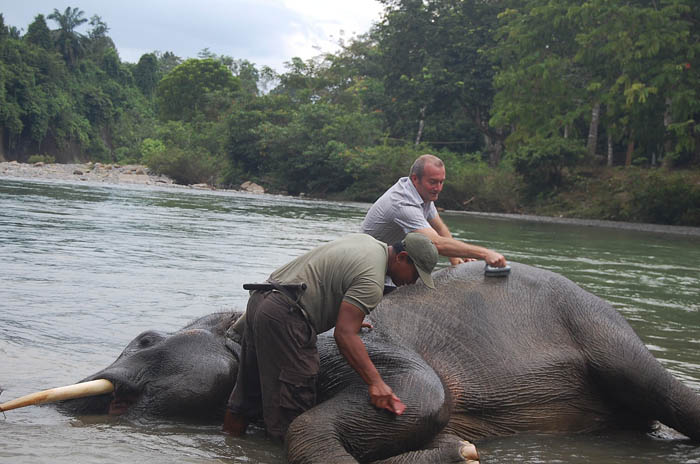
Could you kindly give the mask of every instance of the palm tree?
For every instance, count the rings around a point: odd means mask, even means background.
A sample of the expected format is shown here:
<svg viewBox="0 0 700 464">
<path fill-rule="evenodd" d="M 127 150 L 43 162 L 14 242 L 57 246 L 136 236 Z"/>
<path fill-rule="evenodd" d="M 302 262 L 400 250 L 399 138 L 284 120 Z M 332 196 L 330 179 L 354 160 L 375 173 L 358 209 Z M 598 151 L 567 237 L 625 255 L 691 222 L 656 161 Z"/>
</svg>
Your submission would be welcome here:
<svg viewBox="0 0 700 464">
<path fill-rule="evenodd" d="M 60 51 L 66 60 L 70 65 L 74 65 L 76 60 L 81 53 L 83 48 L 82 42 L 84 38 L 82 34 L 75 32 L 77 27 L 88 21 L 86 18 L 83 18 L 84 12 L 76 8 L 67 7 L 63 14 L 57 9 L 47 17 L 58 23 L 59 27 L 56 43 Z"/>
</svg>

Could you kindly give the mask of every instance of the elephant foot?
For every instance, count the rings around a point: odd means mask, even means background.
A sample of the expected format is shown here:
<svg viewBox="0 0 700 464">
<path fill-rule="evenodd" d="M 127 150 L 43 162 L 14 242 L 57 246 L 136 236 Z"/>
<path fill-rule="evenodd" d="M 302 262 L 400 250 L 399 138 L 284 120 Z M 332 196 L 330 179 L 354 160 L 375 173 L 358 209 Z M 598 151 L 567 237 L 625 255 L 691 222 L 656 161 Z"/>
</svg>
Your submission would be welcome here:
<svg viewBox="0 0 700 464">
<path fill-rule="evenodd" d="M 447 434 L 443 434 L 437 438 L 424 449 L 420 450 L 407 452 L 396 456 L 378 461 L 375 461 L 371 464 L 420 464 L 428 462 L 433 462 L 445 464 L 479 464 L 479 454 L 474 444 L 461 439 L 455 435 Z"/>
<path fill-rule="evenodd" d="M 460 452 L 461 456 L 465 459 L 466 463 L 471 464 L 478 464 L 480 459 L 478 451 L 475 445 L 467 441 L 461 441 L 462 445 L 460 448 Z"/>
</svg>

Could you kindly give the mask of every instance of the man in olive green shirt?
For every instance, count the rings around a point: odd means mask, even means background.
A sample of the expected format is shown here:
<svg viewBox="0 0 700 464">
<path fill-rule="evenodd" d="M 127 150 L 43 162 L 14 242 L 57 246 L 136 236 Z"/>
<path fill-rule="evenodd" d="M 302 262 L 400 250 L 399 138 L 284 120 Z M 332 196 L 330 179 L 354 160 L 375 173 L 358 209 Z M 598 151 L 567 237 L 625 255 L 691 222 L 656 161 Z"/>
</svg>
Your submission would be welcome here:
<svg viewBox="0 0 700 464">
<path fill-rule="evenodd" d="M 389 275 L 398 286 L 415 283 L 419 277 L 427 286 L 434 288 L 431 273 L 438 259 L 437 249 L 425 235 L 410 232 L 403 241 L 389 246 L 365 234 L 353 234 L 315 248 L 272 273 L 268 280 L 277 284 L 307 284 L 302 295 L 285 295 L 277 291 L 252 293 L 246 311 L 240 362 L 236 385 L 230 397 L 224 423 L 224 431 L 236 435 L 243 434 L 249 421 L 262 415 L 269 435 L 282 439 L 293 419 L 315 404 L 315 387 L 319 364 L 315 335 L 335 327 L 334 337 L 341 353 L 367 384 L 371 403 L 376 407 L 386 409 L 396 414 L 403 413 L 405 406 L 382 379 L 369 357 L 359 334 L 364 319 L 379 303 L 383 294 L 385 276 Z"/>
</svg>

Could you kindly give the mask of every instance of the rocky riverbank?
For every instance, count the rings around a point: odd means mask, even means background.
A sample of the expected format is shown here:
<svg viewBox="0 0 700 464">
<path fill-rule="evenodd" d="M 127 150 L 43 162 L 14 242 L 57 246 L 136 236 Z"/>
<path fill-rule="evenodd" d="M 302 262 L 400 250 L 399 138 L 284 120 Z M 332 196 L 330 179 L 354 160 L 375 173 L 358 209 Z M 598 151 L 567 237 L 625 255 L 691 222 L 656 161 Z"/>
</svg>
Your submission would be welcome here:
<svg viewBox="0 0 700 464">
<path fill-rule="evenodd" d="M 215 189 L 207 184 L 198 184 L 186 186 L 178 185 L 171 179 L 165 176 L 152 173 L 146 165 L 125 165 L 94 163 L 72 164 L 49 164 L 40 162 L 31 164 L 12 161 L 10 162 L 0 162 L 0 177 L 6 177 L 28 179 L 42 179 L 72 181 L 79 181 L 116 184 L 156 185 L 161 186 L 178 186 L 187 188 L 210 189 Z M 264 188 L 252 182 L 248 181 L 240 185 L 239 191 L 259 194 L 266 193 Z"/>
<path fill-rule="evenodd" d="M 30 179 L 45 179 L 75 181 L 98 182 L 114 184 L 166 185 L 174 184 L 171 178 L 151 173 L 146 166 L 136 165 L 122 165 L 95 163 L 73 164 L 51 164 L 39 163 L 29 164 L 12 161 L 0 163 L 0 177 L 8 177 Z"/>
<path fill-rule="evenodd" d="M 29 164 L 13 161 L 9 162 L 0 162 L 0 178 L 44 179 L 55 180 L 93 182 L 115 184 L 127 184 L 165 186 L 214 190 L 214 188 L 206 184 L 199 184 L 187 186 L 175 184 L 173 180 L 168 177 L 151 173 L 147 167 L 142 165 L 124 165 L 93 163 L 75 164 L 51 164 L 39 163 Z M 567 218 L 559 216 L 549 216 L 522 214 L 507 214 L 476 212 L 463 212 L 452 211 L 452 213 L 530 221 L 535 222 L 546 222 L 584 226 L 604 227 L 686 235 L 700 237 L 700 227 L 677 226 L 585 219 Z M 260 194 L 265 193 L 264 188 L 252 182 L 244 182 L 239 188 L 232 191 Z"/>
</svg>

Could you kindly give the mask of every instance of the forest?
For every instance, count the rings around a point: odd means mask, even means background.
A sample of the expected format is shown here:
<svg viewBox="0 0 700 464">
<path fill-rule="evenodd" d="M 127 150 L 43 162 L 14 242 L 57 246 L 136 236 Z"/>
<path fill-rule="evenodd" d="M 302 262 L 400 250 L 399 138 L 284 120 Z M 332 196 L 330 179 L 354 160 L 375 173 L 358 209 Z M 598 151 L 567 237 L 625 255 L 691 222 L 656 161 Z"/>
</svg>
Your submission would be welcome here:
<svg viewBox="0 0 700 464">
<path fill-rule="evenodd" d="M 202 50 L 196 58 L 181 58 L 168 51 L 147 52 L 136 63 L 122 62 L 103 19 L 75 7 L 38 13 L 29 25 L 8 25 L 0 12 L 0 161 L 142 164 L 183 184 L 207 183 L 218 188 L 235 188 L 250 179 L 272 192 L 344 200 L 372 201 L 408 171 L 416 156 L 431 152 L 446 161 L 447 181 L 437 206 L 449 209 L 536 214 L 700 226 L 700 22 L 700 1 L 690 0 L 379 0 L 385 10 L 368 32 L 340 42 L 337 53 L 322 53 L 309 60 L 291 57 L 282 73 L 244 59 Z"/>
</svg>

